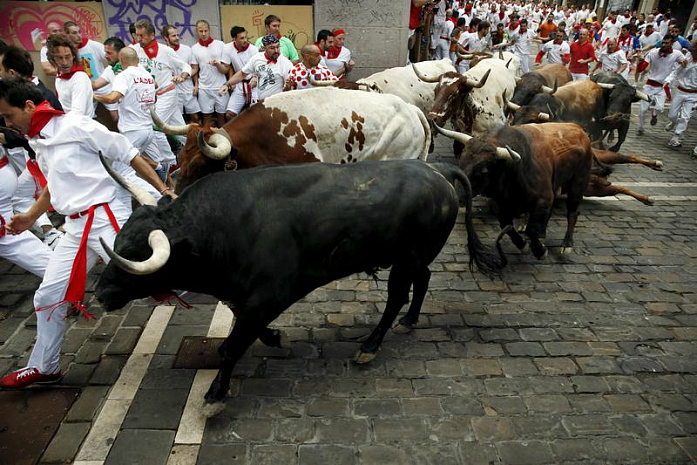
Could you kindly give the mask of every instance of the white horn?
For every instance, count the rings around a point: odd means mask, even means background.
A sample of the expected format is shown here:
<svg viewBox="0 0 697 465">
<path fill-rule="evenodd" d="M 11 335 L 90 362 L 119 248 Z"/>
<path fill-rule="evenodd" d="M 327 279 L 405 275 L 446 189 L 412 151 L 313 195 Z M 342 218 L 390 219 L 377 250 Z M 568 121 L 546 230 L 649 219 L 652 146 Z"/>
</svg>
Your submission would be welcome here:
<svg viewBox="0 0 697 465">
<path fill-rule="evenodd" d="M 473 59 L 475 55 L 473 54 L 463 54 L 457 50 L 456 49 L 456 53 L 458 57 L 462 59 L 469 60 Z"/>
<path fill-rule="evenodd" d="M 522 106 L 509 101 L 507 101 L 507 104 L 508 108 L 514 111 L 516 111 L 520 110 L 521 107 Z"/>
<path fill-rule="evenodd" d="M 206 142 L 202 131 L 199 131 L 198 136 L 198 145 L 203 154 L 212 159 L 221 160 L 229 156 L 232 148 L 232 144 L 230 138 L 224 130 L 220 129 L 209 137 L 210 144 Z"/>
<path fill-rule="evenodd" d="M 549 94 L 554 94 L 557 90 L 558 86 L 558 82 L 556 77 L 554 83 L 554 87 L 552 88 L 543 85 L 542 88 L 542 92 Z"/>
<path fill-rule="evenodd" d="M 497 154 L 499 158 L 507 159 L 513 161 L 517 162 L 521 160 L 521 156 L 518 152 L 514 151 L 508 144 L 505 148 L 497 147 Z"/>
<path fill-rule="evenodd" d="M 544 121 L 549 121 L 550 119 L 550 114 L 542 112 L 539 112 L 536 118 Z"/>
<path fill-rule="evenodd" d="M 99 157 L 102 164 L 110 176 L 121 186 L 129 192 L 140 205 L 157 206 L 157 201 L 154 196 L 144 189 L 135 184 L 130 183 L 127 181 L 112 168 L 106 160 L 101 151 L 99 151 Z"/>
<path fill-rule="evenodd" d="M 149 233 L 148 242 L 152 250 L 152 255 L 146 260 L 141 262 L 137 262 L 125 259 L 111 249 L 101 236 L 100 242 L 105 251 L 118 267 L 129 273 L 137 275 L 145 275 L 154 273 L 163 267 L 167 262 L 171 253 L 171 248 L 170 243 L 164 231 L 159 230 L 153 230 Z"/>
<path fill-rule="evenodd" d="M 473 88 L 480 88 L 484 86 L 488 79 L 491 71 L 489 68 L 479 81 L 474 84 L 467 84 L 469 85 Z"/>
<path fill-rule="evenodd" d="M 599 86 L 604 89 L 614 89 L 615 85 L 614 84 L 602 83 L 595 83 Z"/>
<path fill-rule="evenodd" d="M 318 81 L 314 79 L 312 74 L 308 72 L 308 81 L 312 86 L 319 87 L 330 87 L 334 86 L 334 81 L 326 80 L 322 80 Z"/>
<path fill-rule="evenodd" d="M 438 83 L 440 80 L 440 75 L 436 77 L 429 77 L 420 73 L 418 69 L 414 63 L 412 63 L 412 68 L 419 80 L 429 83 Z"/>
<path fill-rule="evenodd" d="M 189 125 L 179 126 L 170 125 L 166 123 L 156 114 L 155 109 L 151 106 L 150 111 L 151 117 L 155 125 L 162 130 L 165 134 L 172 135 L 187 135 L 189 127 Z"/>
<path fill-rule="evenodd" d="M 651 102 L 651 98 L 646 94 L 638 90 L 635 91 L 635 96 L 640 99 L 643 100 L 644 100 L 650 103 Z"/>
<path fill-rule="evenodd" d="M 516 83 L 519 84 L 521 83 L 522 79 L 521 77 L 516 76 L 515 79 Z"/>
<path fill-rule="evenodd" d="M 438 132 L 450 138 L 465 144 L 473 137 L 468 134 L 450 130 L 441 127 L 434 123 L 434 125 Z"/>
</svg>

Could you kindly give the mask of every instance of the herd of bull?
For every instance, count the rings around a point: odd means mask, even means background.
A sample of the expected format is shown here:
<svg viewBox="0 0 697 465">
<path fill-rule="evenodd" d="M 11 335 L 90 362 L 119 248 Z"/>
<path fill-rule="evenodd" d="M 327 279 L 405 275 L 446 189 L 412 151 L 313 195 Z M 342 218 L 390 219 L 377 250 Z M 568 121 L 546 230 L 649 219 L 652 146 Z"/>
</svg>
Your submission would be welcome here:
<svg viewBox="0 0 697 465">
<path fill-rule="evenodd" d="M 411 305 L 394 330 L 407 332 L 417 323 L 430 278 L 429 267 L 447 240 L 455 224 L 459 202 L 464 201 L 470 263 L 487 275 L 495 275 L 507 264 L 499 243 L 505 233 L 521 251 L 528 246 L 537 259 L 548 253 L 543 242 L 555 195 L 566 194 L 567 230 L 561 248 L 571 250 L 578 207 L 584 195 L 599 196 L 626 193 L 649 205 L 649 198 L 608 182 L 608 164 L 637 162 L 661 170 L 661 162 L 618 154 L 628 130 L 631 102 L 648 98 L 617 75 L 601 74 L 594 81 L 572 82 L 568 71 L 561 65 L 548 65 L 517 78 L 518 58 L 504 52 L 497 58 L 481 60 L 462 75 L 446 59 L 386 70 L 359 81 L 301 91 L 278 94 L 257 104 L 221 128 L 166 125 L 152 113 L 156 124 L 167 134 L 188 136 L 180 157 L 176 201 L 155 198 L 124 181 L 105 164 L 106 168 L 141 204 L 117 236 L 113 251 L 105 246 L 112 260 L 98 282 L 97 297 L 109 311 L 136 299 L 183 289 L 212 295 L 229 305 L 237 317 L 231 334 L 220 347 L 221 369 L 205 397 L 211 403 L 225 398 L 234 365 L 257 338 L 267 345 L 280 346 L 281 335 L 267 327 L 277 316 L 314 289 L 351 274 L 389 268 L 387 305 L 380 321 L 354 358 L 355 363 L 371 362 L 413 288 Z M 496 251 L 480 242 L 472 224 L 472 196 L 479 194 L 494 200 L 501 229 Z M 459 165 L 423 163 L 432 147 L 432 129 L 453 139 Z M 617 131 L 617 143 L 609 150 L 598 149 L 611 131 Z M 527 215 L 524 236 L 513 225 L 513 220 Z M 456 180 L 464 187 L 464 199 L 459 199 L 454 186 Z M 450 120 L 455 130 L 442 127 Z"/>
</svg>

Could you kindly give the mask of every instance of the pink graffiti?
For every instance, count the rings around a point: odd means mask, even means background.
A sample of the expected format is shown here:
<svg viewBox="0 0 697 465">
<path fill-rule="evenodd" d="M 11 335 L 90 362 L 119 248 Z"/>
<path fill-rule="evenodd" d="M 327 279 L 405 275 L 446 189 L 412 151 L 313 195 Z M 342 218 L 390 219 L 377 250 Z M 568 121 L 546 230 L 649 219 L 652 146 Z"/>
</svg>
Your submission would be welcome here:
<svg viewBox="0 0 697 465">
<path fill-rule="evenodd" d="M 9 9 L 9 13 L 5 15 L 0 15 L 0 37 L 8 43 L 20 46 L 30 51 L 38 50 L 36 45 L 37 33 L 39 30 L 43 39 L 49 23 L 57 23 L 61 25 L 67 21 L 73 21 L 81 27 L 83 36 L 90 38 L 99 38 L 105 29 L 103 18 L 95 11 L 87 7 L 66 5 L 67 4 L 54 5 L 39 3 L 31 5 L 14 3 Z"/>
</svg>

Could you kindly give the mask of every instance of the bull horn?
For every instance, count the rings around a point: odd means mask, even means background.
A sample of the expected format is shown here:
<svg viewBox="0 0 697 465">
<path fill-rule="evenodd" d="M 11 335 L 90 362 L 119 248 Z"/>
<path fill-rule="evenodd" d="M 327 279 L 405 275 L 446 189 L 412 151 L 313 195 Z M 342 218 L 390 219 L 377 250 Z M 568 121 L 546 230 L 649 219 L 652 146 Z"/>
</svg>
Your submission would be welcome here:
<svg viewBox="0 0 697 465">
<path fill-rule="evenodd" d="M 434 77 L 429 77 L 420 73 L 418 69 L 414 63 L 412 63 L 412 68 L 418 79 L 424 82 L 431 83 L 438 83 L 440 80 L 440 76 Z"/>
<path fill-rule="evenodd" d="M 499 48 L 499 58 L 500 60 L 504 60 L 504 57 L 502 48 Z"/>
<path fill-rule="evenodd" d="M 497 153 L 499 158 L 509 159 L 516 162 L 520 161 L 522 157 L 519 153 L 514 150 L 507 144 L 505 148 L 497 147 Z"/>
<path fill-rule="evenodd" d="M 510 58 L 507 62 L 505 66 L 508 70 L 510 63 L 511 63 L 513 58 Z"/>
<path fill-rule="evenodd" d="M 555 76 L 554 87 L 552 88 L 543 85 L 542 88 L 542 92 L 549 94 L 553 94 L 557 91 L 558 85 L 558 81 L 556 77 Z"/>
<path fill-rule="evenodd" d="M 330 87 L 334 86 L 335 81 L 327 80 L 322 80 L 318 81 L 314 79 L 312 74 L 308 73 L 307 81 L 313 86 L 318 87 Z"/>
<path fill-rule="evenodd" d="M 513 111 L 517 111 L 520 110 L 521 107 L 522 106 L 509 101 L 506 102 L 509 109 Z"/>
<path fill-rule="evenodd" d="M 548 103 L 547 105 L 546 105 L 549 111 L 549 115 L 553 118 L 556 118 L 555 114 Z"/>
<path fill-rule="evenodd" d="M 615 85 L 614 84 L 602 83 L 595 83 L 599 86 L 604 89 L 614 89 Z"/>
<path fill-rule="evenodd" d="M 474 137 L 465 133 L 449 130 L 441 127 L 434 123 L 434 125 L 438 132 L 450 138 L 465 144 Z"/>
<path fill-rule="evenodd" d="M 189 127 L 189 125 L 178 126 L 170 125 L 166 123 L 158 116 L 153 107 L 151 107 L 150 110 L 151 117 L 155 125 L 163 132 L 168 135 L 187 135 Z"/>
<path fill-rule="evenodd" d="M 122 257 L 112 250 L 102 237 L 99 238 L 102 246 L 107 254 L 112 259 L 116 266 L 129 273 L 137 275 L 145 275 L 154 273 L 163 267 L 167 262 L 171 253 L 171 248 L 170 243 L 164 231 L 157 229 L 150 232 L 148 238 L 148 243 L 152 250 L 152 255 L 144 261 L 140 262 L 131 261 Z"/>
<path fill-rule="evenodd" d="M 522 78 L 517 76 L 515 78 L 516 84 L 520 84 L 522 80 Z"/>
<path fill-rule="evenodd" d="M 539 112 L 537 116 L 537 119 L 545 121 L 549 121 L 550 119 L 550 114 L 543 112 Z"/>
<path fill-rule="evenodd" d="M 491 68 L 486 71 L 486 72 L 479 81 L 475 84 L 468 84 L 473 88 L 479 88 L 483 87 L 488 79 L 489 76 L 491 71 Z"/>
<path fill-rule="evenodd" d="M 102 164 L 110 176 L 122 187 L 127 190 L 140 205 L 157 206 L 157 201 L 154 196 L 144 189 L 137 185 L 128 182 L 112 168 L 106 160 L 101 151 L 98 154 Z"/>
<path fill-rule="evenodd" d="M 210 145 L 206 142 L 202 131 L 199 131 L 198 136 L 198 145 L 203 154 L 212 159 L 217 160 L 221 160 L 225 158 L 230 154 L 232 147 L 230 137 L 220 133 L 222 131 L 217 131 L 209 137 Z"/>
<path fill-rule="evenodd" d="M 644 100 L 650 103 L 651 101 L 650 97 L 646 94 L 641 91 L 637 90 L 635 90 L 635 96 L 640 99 L 643 100 Z"/>
<path fill-rule="evenodd" d="M 456 49 L 456 53 L 458 57 L 462 59 L 469 60 L 473 59 L 475 55 L 473 54 L 463 54 L 457 50 Z"/>
</svg>

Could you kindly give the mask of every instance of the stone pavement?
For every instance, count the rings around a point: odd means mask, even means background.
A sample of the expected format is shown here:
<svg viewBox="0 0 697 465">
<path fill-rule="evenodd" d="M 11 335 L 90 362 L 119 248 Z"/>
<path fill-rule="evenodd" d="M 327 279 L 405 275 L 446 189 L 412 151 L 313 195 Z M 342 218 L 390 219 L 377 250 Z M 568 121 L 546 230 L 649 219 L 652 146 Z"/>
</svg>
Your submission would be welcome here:
<svg viewBox="0 0 697 465">
<path fill-rule="evenodd" d="M 435 264 L 419 327 L 409 335 L 388 334 L 378 358 L 365 367 L 348 361 L 379 318 L 385 302 L 387 272 L 380 272 L 377 282 L 360 274 L 316 290 L 273 323 L 290 337 L 289 349 L 268 349 L 257 342 L 236 368 L 230 396 L 222 412 L 204 421 L 200 401 L 214 371 L 171 368 L 183 336 L 223 336 L 229 328 L 229 313 L 208 296 L 188 296 L 195 308 L 154 307 L 153 302 L 141 301 L 108 315 L 93 305 L 98 321 L 75 320 L 68 330 L 63 352 L 64 386 L 78 386 L 83 389 L 42 458 L 43 463 L 109 464 L 400 464 L 689 463 L 697 457 L 697 161 L 688 155 L 697 142 L 694 120 L 683 149 L 666 149 L 665 116 L 640 139 L 634 135 L 636 120 L 622 151 L 662 159 L 666 169 L 660 173 L 641 166 L 618 166 L 610 179 L 655 197 L 656 205 L 649 208 L 630 198 L 585 199 L 577 227 L 574 253 L 561 256 L 554 247 L 544 262 L 519 253 L 508 241 L 503 241 L 510 263 L 501 280 L 492 280 L 468 270 L 463 222 L 459 222 Z M 39 281 L 21 270 L 0 261 L 0 374 L 22 365 L 35 335 L 30 296 Z M 485 243 L 492 244 L 499 230 L 483 199 L 476 199 L 476 228 Z M 546 241 L 553 245 L 561 240 L 565 226 L 563 201 L 557 203 Z M 434 159 L 450 157 L 449 141 L 439 136 Z"/>
</svg>

